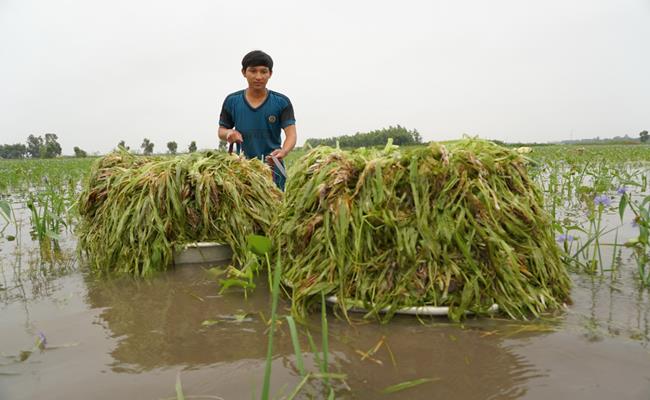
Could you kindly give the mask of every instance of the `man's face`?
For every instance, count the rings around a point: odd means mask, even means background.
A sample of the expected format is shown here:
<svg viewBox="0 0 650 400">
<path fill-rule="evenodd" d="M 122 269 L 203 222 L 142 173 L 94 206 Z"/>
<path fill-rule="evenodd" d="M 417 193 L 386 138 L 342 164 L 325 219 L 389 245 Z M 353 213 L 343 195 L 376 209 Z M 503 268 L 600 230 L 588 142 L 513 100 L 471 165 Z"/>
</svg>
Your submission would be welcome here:
<svg viewBox="0 0 650 400">
<path fill-rule="evenodd" d="M 268 67 L 264 66 L 248 66 L 243 72 L 244 77 L 247 79 L 249 87 L 255 89 L 264 89 L 268 81 L 272 74 Z"/>
</svg>

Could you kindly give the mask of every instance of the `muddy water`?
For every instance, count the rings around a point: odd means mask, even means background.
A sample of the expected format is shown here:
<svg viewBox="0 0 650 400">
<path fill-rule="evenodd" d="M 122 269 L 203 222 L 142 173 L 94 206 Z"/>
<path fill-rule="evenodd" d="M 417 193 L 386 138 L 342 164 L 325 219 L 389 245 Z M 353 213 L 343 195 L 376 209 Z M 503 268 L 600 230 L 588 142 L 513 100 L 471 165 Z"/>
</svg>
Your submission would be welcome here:
<svg viewBox="0 0 650 400">
<path fill-rule="evenodd" d="M 99 279 L 93 276 L 71 256 L 53 263 L 45 262 L 24 228 L 19 234 L 20 242 L 3 242 L 0 248 L 0 300 L 0 399 L 147 399 L 174 398 L 176 377 L 179 372 L 186 395 L 228 399 L 248 399 L 260 396 L 267 340 L 265 319 L 269 316 L 270 300 L 264 276 L 260 276 L 258 289 L 246 298 L 238 291 L 220 295 L 216 281 L 203 266 L 184 266 L 145 282 L 128 279 Z M 352 324 L 329 317 L 330 370 L 348 375 L 345 383 L 334 381 L 338 398 L 355 399 L 402 398 L 415 399 L 611 399 L 648 399 L 650 395 L 650 303 L 647 289 L 640 289 L 634 278 L 636 266 L 623 251 L 618 272 L 595 276 L 573 274 L 572 304 L 555 319 L 525 323 L 494 319 L 478 319 L 455 325 L 442 318 L 419 321 L 412 317 L 398 317 L 386 325 L 358 321 Z M 277 332 L 272 375 L 272 394 L 288 394 L 300 381 L 286 322 Z M 307 329 L 320 344 L 319 316 L 315 315 L 299 328 L 308 371 L 317 369 L 306 338 Z M 382 394 L 382 389 L 398 383 L 428 377 L 427 383 L 392 394 Z M 326 397 L 322 383 L 313 381 L 304 388 L 315 398 Z M 71 254 L 75 241 L 69 234 L 63 242 L 64 253 Z M 33 346 L 40 332 L 48 339 L 43 351 Z M 382 341 L 382 345 L 369 357 L 363 355 Z M 289 304 L 284 300 L 279 307 L 286 316 Z M 603 257 L 611 260 L 612 254 L 605 247 Z M 632 227 L 618 237 L 633 235 Z"/>
</svg>

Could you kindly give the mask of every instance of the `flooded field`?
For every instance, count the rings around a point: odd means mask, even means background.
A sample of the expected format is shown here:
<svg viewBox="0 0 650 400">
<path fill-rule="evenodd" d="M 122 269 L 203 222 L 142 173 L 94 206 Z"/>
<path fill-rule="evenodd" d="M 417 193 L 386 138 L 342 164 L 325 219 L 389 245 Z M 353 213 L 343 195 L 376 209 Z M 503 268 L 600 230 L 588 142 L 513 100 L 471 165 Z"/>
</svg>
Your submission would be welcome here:
<svg viewBox="0 0 650 400">
<path fill-rule="evenodd" d="M 444 318 L 397 317 L 384 325 L 355 316 L 352 324 L 328 314 L 329 367 L 331 382 L 339 399 L 546 399 L 550 397 L 580 399 L 646 399 L 650 397 L 650 301 L 645 262 L 646 247 L 623 247 L 624 242 L 642 237 L 645 220 L 630 207 L 619 208 L 621 196 L 645 208 L 648 149 L 632 154 L 627 148 L 610 154 L 606 171 L 596 152 L 576 167 L 556 165 L 549 161 L 564 159 L 548 150 L 539 149 L 537 177 L 545 189 L 549 211 L 555 215 L 559 246 L 564 248 L 572 279 L 571 301 L 561 313 L 525 322 L 498 318 L 469 318 L 458 324 Z M 0 246 L 0 399 L 112 399 L 116 398 L 175 399 L 178 376 L 186 398 L 247 399 L 260 397 L 265 365 L 271 301 L 265 274 L 259 277 L 254 292 L 230 290 L 221 295 L 212 265 L 186 265 L 146 280 L 101 277 L 91 273 L 77 254 L 73 218 L 62 212 L 58 231 L 50 230 L 39 240 L 29 196 L 43 193 L 42 176 L 58 188 L 64 210 L 73 206 L 78 174 L 61 175 L 68 178 L 53 178 L 43 170 L 25 184 L 23 179 L 2 182 L 3 200 L 11 205 L 13 217 L 1 233 Z M 279 305 L 280 323 L 275 336 L 270 392 L 274 398 L 288 398 L 302 381 L 286 318 L 291 310 L 285 295 Z M 311 349 L 308 332 L 319 350 L 322 344 L 320 315 L 315 314 L 297 327 L 306 370 L 318 372 L 320 353 Z M 323 380 L 307 380 L 297 398 L 327 398 L 328 391 Z M 592 201 L 603 193 L 609 197 L 605 204 Z M 575 159 L 585 156 L 580 149 Z"/>
</svg>

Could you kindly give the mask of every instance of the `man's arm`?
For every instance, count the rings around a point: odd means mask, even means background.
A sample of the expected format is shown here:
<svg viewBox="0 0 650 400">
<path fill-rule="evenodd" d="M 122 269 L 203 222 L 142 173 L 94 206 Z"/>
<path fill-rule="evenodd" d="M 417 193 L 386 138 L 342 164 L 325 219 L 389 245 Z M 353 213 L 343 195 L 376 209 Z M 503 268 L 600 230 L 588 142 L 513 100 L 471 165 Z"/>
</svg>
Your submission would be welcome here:
<svg viewBox="0 0 650 400">
<path fill-rule="evenodd" d="M 281 159 L 285 158 L 290 151 L 295 147 L 297 139 L 297 133 L 295 123 L 284 128 L 285 136 L 285 140 L 283 144 L 281 149 L 277 149 L 272 152 L 270 156 L 275 156 L 276 158 Z"/>
</svg>

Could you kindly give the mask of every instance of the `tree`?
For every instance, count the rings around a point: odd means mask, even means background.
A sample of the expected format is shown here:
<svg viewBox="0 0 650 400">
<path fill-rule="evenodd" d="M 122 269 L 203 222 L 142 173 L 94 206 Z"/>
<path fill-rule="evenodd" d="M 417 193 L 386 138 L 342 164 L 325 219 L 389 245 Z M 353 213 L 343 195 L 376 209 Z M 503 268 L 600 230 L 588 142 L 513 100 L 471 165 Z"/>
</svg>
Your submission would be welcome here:
<svg viewBox="0 0 650 400">
<path fill-rule="evenodd" d="M 75 155 L 75 157 L 82 158 L 86 157 L 87 156 L 87 152 L 83 150 L 76 146 L 73 148 Z"/>
<path fill-rule="evenodd" d="M 130 151 L 130 147 L 126 145 L 124 140 L 121 140 L 118 144 L 118 150 L 119 148 L 123 148 L 123 149 L 128 151 L 129 149 Z"/>
<path fill-rule="evenodd" d="M 61 145 L 58 142 L 58 135 L 51 133 L 45 133 L 45 139 L 40 136 L 29 135 L 27 139 L 27 153 L 33 158 L 52 158 L 61 155 L 62 151 Z"/>
<path fill-rule="evenodd" d="M 176 142 L 175 141 L 171 141 L 167 143 L 167 147 L 170 154 L 176 154 L 177 148 L 178 146 Z"/>
<path fill-rule="evenodd" d="M 153 153 L 154 143 L 151 142 L 148 138 L 144 138 L 143 142 L 140 147 L 143 149 L 143 154 L 146 155 L 150 155 Z"/>
<path fill-rule="evenodd" d="M 27 139 L 27 152 L 31 158 L 39 158 L 41 154 L 41 149 L 44 145 L 43 138 L 40 136 L 29 135 Z"/>
<path fill-rule="evenodd" d="M 642 143 L 646 143 L 648 141 L 649 135 L 647 130 L 643 130 L 645 131 L 640 132 L 639 137 L 640 135 L 640 140 Z"/>
<path fill-rule="evenodd" d="M 9 144 L 0 145 L 0 158 L 11 159 L 16 159 L 25 158 L 27 155 L 27 147 L 20 143 L 11 145 Z"/>
<path fill-rule="evenodd" d="M 44 150 L 41 154 L 41 157 L 48 158 L 53 158 L 61 155 L 62 151 L 61 145 L 58 142 L 58 138 L 56 134 L 50 133 L 46 133 L 44 143 Z"/>
<path fill-rule="evenodd" d="M 188 149 L 190 153 L 196 152 L 197 148 L 196 143 L 195 141 L 192 141 L 189 146 Z"/>
<path fill-rule="evenodd" d="M 413 132 L 413 137 L 415 141 L 415 143 L 421 144 L 422 142 L 422 138 L 420 134 L 417 130 L 418 129 L 414 129 Z"/>
</svg>

